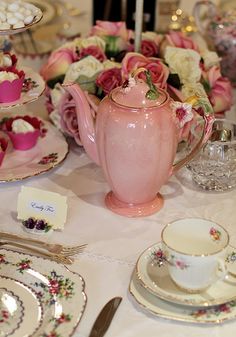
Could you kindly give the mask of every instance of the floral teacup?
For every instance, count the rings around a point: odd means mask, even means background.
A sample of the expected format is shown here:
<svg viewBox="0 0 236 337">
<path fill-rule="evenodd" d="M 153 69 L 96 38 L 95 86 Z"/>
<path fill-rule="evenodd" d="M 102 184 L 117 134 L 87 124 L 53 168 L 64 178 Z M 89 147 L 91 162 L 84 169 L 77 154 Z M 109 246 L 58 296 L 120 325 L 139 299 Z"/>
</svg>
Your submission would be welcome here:
<svg viewBox="0 0 236 337">
<path fill-rule="evenodd" d="M 225 258 L 227 254 L 227 248 L 229 244 L 229 234 L 223 227 L 209 220 L 197 218 L 187 218 L 172 222 L 165 227 L 162 232 L 162 243 L 164 252 L 167 258 L 170 276 L 176 285 L 189 292 L 196 293 L 204 290 L 216 281 L 224 278 L 227 272 L 225 264 Z"/>
</svg>

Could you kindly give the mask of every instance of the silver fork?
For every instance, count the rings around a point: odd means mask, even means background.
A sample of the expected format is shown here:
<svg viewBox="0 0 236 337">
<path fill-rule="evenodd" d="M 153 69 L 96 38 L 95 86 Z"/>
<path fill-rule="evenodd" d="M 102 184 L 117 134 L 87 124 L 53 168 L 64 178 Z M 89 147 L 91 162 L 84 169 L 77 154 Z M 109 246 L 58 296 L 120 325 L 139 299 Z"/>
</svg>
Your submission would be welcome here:
<svg viewBox="0 0 236 337">
<path fill-rule="evenodd" d="M 40 256 L 48 258 L 59 263 L 66 264 L 71 264 L 75 261 L 73 259 L 67 256 L 64 256 L 60 254 L 57 254 L 44 252 L 39 249 L 28 246 L 26 244 L 22 244 L 10 241 L 1 241 L 0 243 L 0 247 L 3 246 L 9 246 L 19 248 L 35 254 L 39 254 Z"/>
<path fill-rule="evenodd" d="M 74 246 L 65 246 L 61 244 L 47 243 L 43 241 L 19 236 L 15 234 L 3 232 L 0 232 L 0 239 L 14 240 L 22 242 L 31 245 L 37 246 L 48 251 L 49 252 L 56 254 L 60 254 L 66 256 L 72 256 L 80 253 L 86 248 L 87 244 L 83 244 Z"/>
</svg>

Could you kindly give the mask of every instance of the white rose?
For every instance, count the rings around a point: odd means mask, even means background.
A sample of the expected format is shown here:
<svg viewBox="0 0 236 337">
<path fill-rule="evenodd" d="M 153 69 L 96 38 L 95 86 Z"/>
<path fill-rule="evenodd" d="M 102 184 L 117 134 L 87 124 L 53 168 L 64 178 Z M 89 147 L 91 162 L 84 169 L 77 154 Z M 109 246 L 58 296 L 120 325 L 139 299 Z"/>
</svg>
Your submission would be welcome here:
<svg viewBox="0 0 236 337">
<path fill-rule="evenodd" d="M 165 35 L 158 34 L 154 32 L 150 31 L 147 31 L 142 33 L 142 40 L 149 40 L 154 41 L 157 45 L 163 40 L 164 36 Z"/>
<path fill-rule="evenodd" d="M 200 61 L 200 54 L 195 51 L 190 49 L 186 49 L 167 46 L 166 49 L 164 58 L 169 67 L 171 73 L 177 73 L 180 79 L 181 83 L 195 83 L 199 81 L 201 76 L 201 70 L 199 65 Z"/>
<path fill-rule="evenodd" d="M 80 39 L 78 39 L 76 43 L 76 47 L 77 45 L 79 49 L 84 48 L 86 48 L 92 45 L 98 47 L 104 51 L 105 51 L 106 44 L 104 40 L 98 36 L 91 36 L 86 38 Z"/>
<path fill-rule="evenodd" d="M 103 63 L 104 70 L 110 69 L 113 68 L 121 68 L 121 63 L 116 62 L 108 60 L 105 60 Z"/>
<path fill-rule="evenodd" d="M 64 83 L 67 83 L 76 82 L 77 78 L 82 75 L 87 77 L 85 78 L 92 78 L 94 75 L 103 70 L 103 66 L 101 62 L 99 61 L 94 57 L 90 55 L 84 58 L 83 58 L 77 62 L 71 64 L 69 67 L 65 76 Z"/>
<path fill-rule="evenodd" d="M 62 96 L 65 91 L 59 83 L 57 83 L 53 89 L 52 89 L 50 93 L 51 97 L 51 100 L 54 107 L 57 107 Z"/>
<path fill-rule="evenodd" d="M 184 99 L 185 100 L 190 97 L 196 95 L 200 97 L 207 97 L 207 95 L 202 84 L 200 83 L 191 83 L 193 84 L 188 83 L 184 85 L 183 86 L 181 92 L 182 92 Z"/>
<path fill-rule="evenodd" d="M 213 66 L 219 66 L 219 61 L 220 63 L 221 57 L 220 59 L 216 52 L 207 50 L 203 53 L 202 52 L 202 57 L 204 61 L 204 65 L 206 70 L 207 70 Z"/>
</svg>

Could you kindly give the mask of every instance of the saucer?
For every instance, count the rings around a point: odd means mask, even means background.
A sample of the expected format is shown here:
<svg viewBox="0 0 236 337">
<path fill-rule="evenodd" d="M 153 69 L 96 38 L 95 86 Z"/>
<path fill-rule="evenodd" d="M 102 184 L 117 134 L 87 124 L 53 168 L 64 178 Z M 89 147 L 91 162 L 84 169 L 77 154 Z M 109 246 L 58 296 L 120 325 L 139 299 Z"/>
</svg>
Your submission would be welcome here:
<svg viewBox="0 0 236 337">
<path fill-rule="evenodd" d="M 224 280 L 219 280 L 203 292 L 195 294 L 185 292 L 176 286 L 169 275 L 168 267 L 162 256 L 161 242 L 151 246 L 142 253 L 137 262 L 136 267 L 136 274 L 142 286 L 154 295 L 169 302 L 190 306 L 204 307 L 209 306 L 219 305 L 236 299 L 236 278 L 229 273 Z M 230 247 L 228 257 L 235 251 L 236 256 L 236 249 Z"/>
<path fill-rule="evenodd" d="M 143 287 L 137 277 L 136 273 L 134 272 L 130 282 L 129 289 L 130 293 L 139 305 L 156 316 L 177 321 L 187 322 L 191 323 L 200 324 L 218 324 L 236 318 L 236 300 L 223 304 L 216 306 L 206 308 L 192 307 L 180 305 L 173 303 L 168 302 L 163 300 L 156 296 L 151 293 Z"/>
</svg>

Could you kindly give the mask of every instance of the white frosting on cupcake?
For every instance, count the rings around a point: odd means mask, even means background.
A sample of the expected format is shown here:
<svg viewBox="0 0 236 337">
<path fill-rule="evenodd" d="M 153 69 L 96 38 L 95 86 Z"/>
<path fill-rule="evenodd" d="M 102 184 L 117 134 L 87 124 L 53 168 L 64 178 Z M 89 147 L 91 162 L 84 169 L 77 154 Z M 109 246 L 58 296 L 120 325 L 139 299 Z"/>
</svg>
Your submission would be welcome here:
<svg viewBox="0 0 236 337">
<path fill-rule="evenodd" d="M 17 119 L 13 121 L 12 126 L 12 131 L 15 133 L 24 133 L 33 132 L 35 130 L 33 126 L 29 123 L 26 121 L 22 119 Z"/>
<path fill-rule="evenodd" d="M 14 80 L 19 78 L 18 75 L 12 72 L 4 71 L 0 71 L 0 82 L 2 82 L 6 80 L 10 81 L 10 82 L 14 81 Z"/>
</svg>

